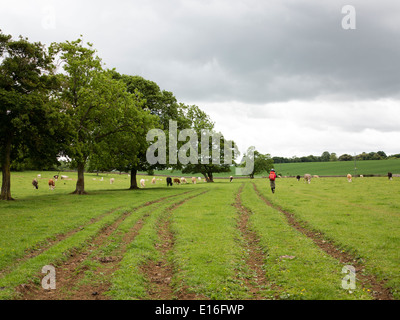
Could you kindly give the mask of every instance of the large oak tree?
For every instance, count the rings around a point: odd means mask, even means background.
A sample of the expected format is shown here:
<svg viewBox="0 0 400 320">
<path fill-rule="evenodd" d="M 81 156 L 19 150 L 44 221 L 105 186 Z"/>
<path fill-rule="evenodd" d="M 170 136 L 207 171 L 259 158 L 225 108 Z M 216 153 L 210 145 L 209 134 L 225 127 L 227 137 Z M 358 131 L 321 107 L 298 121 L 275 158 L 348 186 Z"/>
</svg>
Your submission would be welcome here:
<svg viewBox="0 0 400 320">
<path fill-rule="evenodd" d="M 62 90 L 60 98 L 67 107 L 67 113 L 70 119 L 71 142 L 66 152 L 72 163 L 77 168 L 78 178 L 74 194 L 85 194 L 84 179 L 84 173 L 87 162 L 93 154 L 104 152 L 112 153 L 113 149 L 112 144 L 118 144 L 116 139 L 131 134 L 133 138 L 137 132 L 138 128 L 143 128 L 143 118 L 141 114 L 143 101 L 135 95 L 128 92 L 125 84 L 121 81 L 114 78 L 114 71 L 104 69 L 101 61 L 90 43 L 84 45 L 81 38 L 75 41 L 53 44 L 51 48 L 58 56 L 63 67 L 63 73 L 61 74 Z"/>
<path fill-rule="evenodd" d="M 65 115 L 61 111 L 63 107 L 54 100 L 54 89 L 58 86 L 53 73 L 54 69 L 52 56 L 40 42 L 31 43 L 25 38 L 14 39 L 9 35 L 5 35 L 0 32 L 0 160 L 2 172 L 2 183 L 0 200 L 13 200 L 11 193 L 11 177 L 10 168 L 13 162 L 28 157 L 36 163 L 56 163 L 58 154 L 62 148 L 63 136 L 64 132 L 62 127 L 65 122 L 61 119 Z"/>
</svg>

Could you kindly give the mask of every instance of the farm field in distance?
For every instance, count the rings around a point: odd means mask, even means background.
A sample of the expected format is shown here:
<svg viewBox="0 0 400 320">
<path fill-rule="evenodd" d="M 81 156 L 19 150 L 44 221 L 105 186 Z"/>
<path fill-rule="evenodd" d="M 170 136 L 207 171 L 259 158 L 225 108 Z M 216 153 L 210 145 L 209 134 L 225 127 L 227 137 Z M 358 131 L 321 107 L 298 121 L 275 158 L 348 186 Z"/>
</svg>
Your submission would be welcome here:
<svg viewBox="0 0 400 320">
<path fill-rule="evenodd" d="M 55 190 L 49 190 L 47 182 L 56 172 L 12 172 L 12 195 L 17 201 L 0 202 L 0 299 L 64 300 L 73 299 L 150 300 L 180 300 L 203 299 L 230 300 L 347 300 L 400 299 L 400 197 L 400 178 L 369 177 L 353 179 L 350 184 L 345 177 L 313 178 L 310 184 L 290 178 L 276 180 L 276 194 L 271 193 L 267 179 L 218 179 L 213 183 L 197 182 L 166 187 L 165 177 L 157 176 L 156 184 L 151 184 L 151 176 L 137 176 L 146 180 L 146 187 L 138 190 L 128 190 L 130 176 L 122 174 L 85 174 L 85 189 L 90 194 L 82 196 L 72 195 L 76 181 L 76 173 L 68 172 L 69 180 L 57 180 Z M 56 289 L 46 289 L 42 287 L 42 267 L 55 266 Z M 346 286 L 349 273 L 344 272 L 350 266 L 355 269 L 354 288 Z M 31 180 L 40 174 L 38 191 L 32 187 Z M 116 180 L 110 185 L 110 177 Z"/>
<path fill-rule="evenodd" d="M 292 176 L 303 175 L 307 173 L 314 175 L 327 176 L 345 176 L 349 173 L 354 176 L 359 175 L 381 175 L 386 176 L 388 172 L 392 172 L 394 174 L 400 174 L 400 159 L 391 159 L 389 160 L 364 160 L 353 162 L 355 161 L 313 162 L 283 163 L 275 163 L 274 167 L 277 171 L 277 173 L 283 176 Z M 168 175 L 169 174 L 179 176 L 183 174 L 179 171 L 163 170 L 165 171 L 155 171 L 156 174 Z M 235 170 L 232 166 L 231 172 L 221 173 L 215 173 L 214 177 L 228 177 L 231 175 L 235 176 Z M 255 177 L 269 176 L 267 172 L 263 172 Z M 355 164 L 356 166 L 356 170 L 354 170 Z"/>
</svg>

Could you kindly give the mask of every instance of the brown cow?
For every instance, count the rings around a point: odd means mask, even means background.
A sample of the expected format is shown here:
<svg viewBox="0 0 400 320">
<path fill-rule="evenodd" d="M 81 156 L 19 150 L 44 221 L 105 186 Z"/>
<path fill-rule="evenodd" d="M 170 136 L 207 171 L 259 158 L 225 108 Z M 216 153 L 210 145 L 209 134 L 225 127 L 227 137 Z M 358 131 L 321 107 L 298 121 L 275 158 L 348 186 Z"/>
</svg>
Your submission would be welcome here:
<svg viewBox="0 0 400 320">
<path fill-rule="evenodd" d="M 55 186 L 55 183 L 53 179 L 49 179 L 48 183 L 49 187 L 50 190 L 54 190 Z"/>
<path fill-rule="evenodd" d="M 173 181 L 174 183 L 179 184 L 181 183 L 179 178 L 174 178 Z"/>
</svg>

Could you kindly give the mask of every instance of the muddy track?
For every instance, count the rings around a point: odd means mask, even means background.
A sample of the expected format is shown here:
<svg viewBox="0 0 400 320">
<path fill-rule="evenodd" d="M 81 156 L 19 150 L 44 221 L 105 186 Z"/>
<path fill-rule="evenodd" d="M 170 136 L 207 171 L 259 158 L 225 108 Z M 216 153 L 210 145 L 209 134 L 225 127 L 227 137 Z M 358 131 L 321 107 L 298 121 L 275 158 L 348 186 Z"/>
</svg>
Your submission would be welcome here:
<svg viewBox="0 0 400 320">
<path fill-rule="evenodd" d="M 26 252 L 26 255 L 22 257 L 17 259 L 16 262 L 0 271 L 0 276 L 1 276 L 11 271 L 15 266 L 20 264 L 41 254 L 53 246 L 73 235 L 80 231 L 86 227 L 100 220 L 116 211 L 121 208 L 114 208 L 96 217 L 91 219 L 84 224 L 66 233 L 53 236 L 48 240 L 42 241 L 43 245 L 39 244 L 37 248 L 32 249 Z"/>
<path fill-rule="evenodd" d="M 0 277 L 7 273 L 11 271 L 15 266 L 20 264 L 41 254 L 53 246 L 73 235 L 80 231 L 86 227 L 91 225 L 99 221 L 105 217 L 113 213 L 121 208 L 121 207 L 111 209 L 100 215 L 91 219 L 87 222 L 74 229 L 67 232 L 68 233 L 54 235 L 50 238 L 39 243 L 37 248 L 30 249 L 24 256 L 17 259 L 15 263 L 0 270 Z M 132 208 L 132 210 L 138 210 L 144 207 L 164 200 L 178 195 L 172 195 L 166 197 L 150 201 L 136 207 Z M 188 193 L 185 192 L 181 194 Z"/>
<path fill-rule="evenodd" d="M 342 263 L 348 265 L 352 265 L 355 269 L 358 281 L 365 285 L 372 288 L 372 295 L 375 300 L 393 300 L 393 296 L 389 288 L 385 287 L 385 283 L 376 279 L 376 277 L 370 274 L 366 275 L 364 271 L 366 267 L 356 258 L 348 253 L 343 251 L 332 243 L 320 232 L 316 232 L 307 227 L 306 223 L 298 221 L 298 219 L 291 213 L 284 210 L 279 207 L 274 205 L 266 198 L 262 194 L 257 188 L 255 184 L 253 183 L 254 190 L 261 199 L 269 206 L 285 215 L 287 219 L 288 224 L 309 238 L 325 252 Z"/>
<path fill-rule="evenodd" d="M 170 228 L 170 219 L 173 211 L 188 201 L 209 191 L 205 191 L 189 197 L 167 208 L 167 215 L 161 220 L 157 231 L 160 242 L 155 245 L 160 254 L 160 259 L 157 261 L 149 261 L 144 265 L 140 266 L 141 271 L 149 281 L 148 295 L 147 299 L 154 300 L 172 300 L 176 299 L 183 300 L 192 300 L 199 299 L 199 296 L 187 292 L 185 287 L 180 287 L 179 290 L 175 290 L 171 283 L 174 273 L 172 264 L 168 261 L 168 257 L 174 246 L 174 238 Z"/>
<path fill-rule="evenodd" d="M 265 270 L 263 268 L 265 257 L 262 249 L 259 245 L 259 239 L 255 232 L 249 229 L 249 217 L 251 213 L 247 208 L 243 206 L 240 198 L 244 185 L 242 184 L 237 193 L 234 205 L 240 215 L 238 227 L 244 240 L 245 244 L 244 248 L 248 254 L 248 258 L 246 263 L 250 270 L 251 274 L 250 280 L 246 277 L 244 280 L 251 295 L 250 299 L 259 300 L 266 299 L 262 292 L 263 288 L 273 288 L 275 292 L 279 292 L 279 288 L 275 285 L 273 285 L 267 281 Z M 275 298 L 279 298 L 277 294 Z"/>
<path fill-rule="evenodd" d="M 169 196 L 147 202 L 134 208 L 128 212 L 124 212 L 111 224 L 101 229 L 87 247 L 78 251 L 69 252 L 70 256 L 68 260 L 61 265 L 57 267 L 56 280 L 57 290 L 43 290 L 40 286 L 36 286 L 32 284 L 24 284 L 16 288 L 24 300 L 64 300 L 68 299 L 81 300 L 99 300 L 110 299 L 106 296 L 102 294 L 109 289 L 109 283 L 104 283 L 99 286 L 85 285 L 79 286 L 78 283 L 85 276 L 84 272 L 89 268 L 81 264 L 88 259 L 90 254 L 104 245 L 109 238 L 122 222 L 130 215 L 137 210 L 147 207 L 173 197 L 188 193 L 189 191 L 184 193 Z M 122 259 L 122 255 L 103 258 L 98 258 L 103 267 L 97 269 L 96 273 L 104 275 L 105 277 L 115 271 L 118 267 L 118 263 Z M 124 237 L 120 251 L 124 251 L 126 246 L 133 240 L 141 228 L 145 219 L 151 214 L 146 212 L 137 222 L 130 231 Z M 118 209 L 114 209 L 106 213 L 109 214 Z M 101 219 L 95 218 L 92 223 Z M 38 278 L 44 277 L 41 274 Z M 73 233 L 82 229 L 80 228 Z"/>
</svg>

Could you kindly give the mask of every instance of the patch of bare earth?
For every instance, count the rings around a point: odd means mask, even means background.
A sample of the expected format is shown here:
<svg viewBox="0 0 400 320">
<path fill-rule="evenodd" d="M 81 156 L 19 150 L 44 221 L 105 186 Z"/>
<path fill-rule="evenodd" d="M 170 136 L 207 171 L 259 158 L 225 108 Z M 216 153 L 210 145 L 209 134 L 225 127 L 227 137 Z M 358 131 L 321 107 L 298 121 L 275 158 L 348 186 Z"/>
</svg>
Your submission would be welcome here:
<svg viewBox="0 0 400 320">
<path fill-rule="evenodd" d="M 132 212 L 126 212 L 119 217 L 110 225 L 104 228 L 91 240 L 90 245 L 79 251 L 77 250 L 70 252 L 67 261 L 56 267 L 56 289 L 50 289 L 46 290 L 32 283 L 28 284 L 23 284 L 15 289 L 23 296 L 19 299 L 30 300 L 65 300 L 69 299 L 76 300 L 107 300 L 110 298 L 103 294 L 109 290 L 110 284 L 107 280 L 110 275 L 118 269 L 118 265 L 121 260 L 127 245 L 133 240 L 140 230 L 146 217 L 151 213 L 146 213 L 133 227 L 124 237 L 120 248 L 117 255 L 109 257 L 100 257 L 96 259 L 101 263 L 101 267 L 96 269 L 95 275 L 102 275 L 105 281 L 81 285 L 80 282 L 85 276 L 85 272 L 89 268 L 82 263 L 87 260 L 91 253 L 103 246 L 109 238 L 123 221 L 136 210 L 161 202 L 166 199 L 177 195 L 170 196 L 151 201 L 137 207 Z"/>
<path fill-rule="evenodd" d="M 324 251 L 331 256 L 344 264 L 353 266 L 355 269 L 358 281 L 362 283 L 364 287 L 370 287 L 372 292 L 373 298 L 376 300 L 393 300 L 393 296 L 389 288 L 386 287 L 384 281 L 380 281 L 374 276 L 370 274 L 365 274 L 365 266 L 357 259 L 353 256 L 337 247 L 331 242 L 320 232 L 316 232 L 312 230 L 303 222 L 299 222 L 293 214 L 282 209 L 274 205 L 266 198 L 262 194 L 257 188 L 255 184 L 253 183 L 254 190 L 263 201 L 269 206 L 277 210 L 285 215 L 290 226 L 291 226 L 302 233 L 309 238 Z"/>
<path fill-rule="evenodd" d="M 249 217 L 251 213 L 247 208 L 242 205 L 240 196 L 244 186 L 242 184 L 237 194 L 234 205 L 240 215 L 238 227 L 243 237 L 245 244 L 245 249 L 248 253 L 248 257 L 246 262 L 251 272 L 251 278 L 245 278 L 244 281 L 251 295 L 250 299 L 259 300 L 265 299 L 265 295 L 263 295 L 263 288 L 267 287 L 270 288 L 274 288 L 278 293 L 279 289 L 274 285 L 270 284 L 267 280 L 263 267 L 265 259 L 265 256 L 262 249 L 259 245 L 259 239 L 255 232 L 249 229 Z"/>
<path fill-rule="evenodd" d="M 174 266 L 168 261 L 168 257 L 174 246 L 174 238 L 170 228 L 170 219 L 173 212 L 175 210 L 183 204 L 191 199 L 207 192 L 206 191 L 187 198 L 167 208 L 167 213 L 160 222 L 157 232 L 158 232 L 159 242 L 155 246 L 160 253 L 160 259 L 157 261 L 150 260 L 139 268 L 149 281 L 148 295 L 147 299 L 152 300 L 189 300 L 202 299 L 204 298 L 195 294 L 187 292 L 187 288 L 182 286 L 177 290 L 175 290 L 171 283 L 174 273 Z"/>
</svg>

